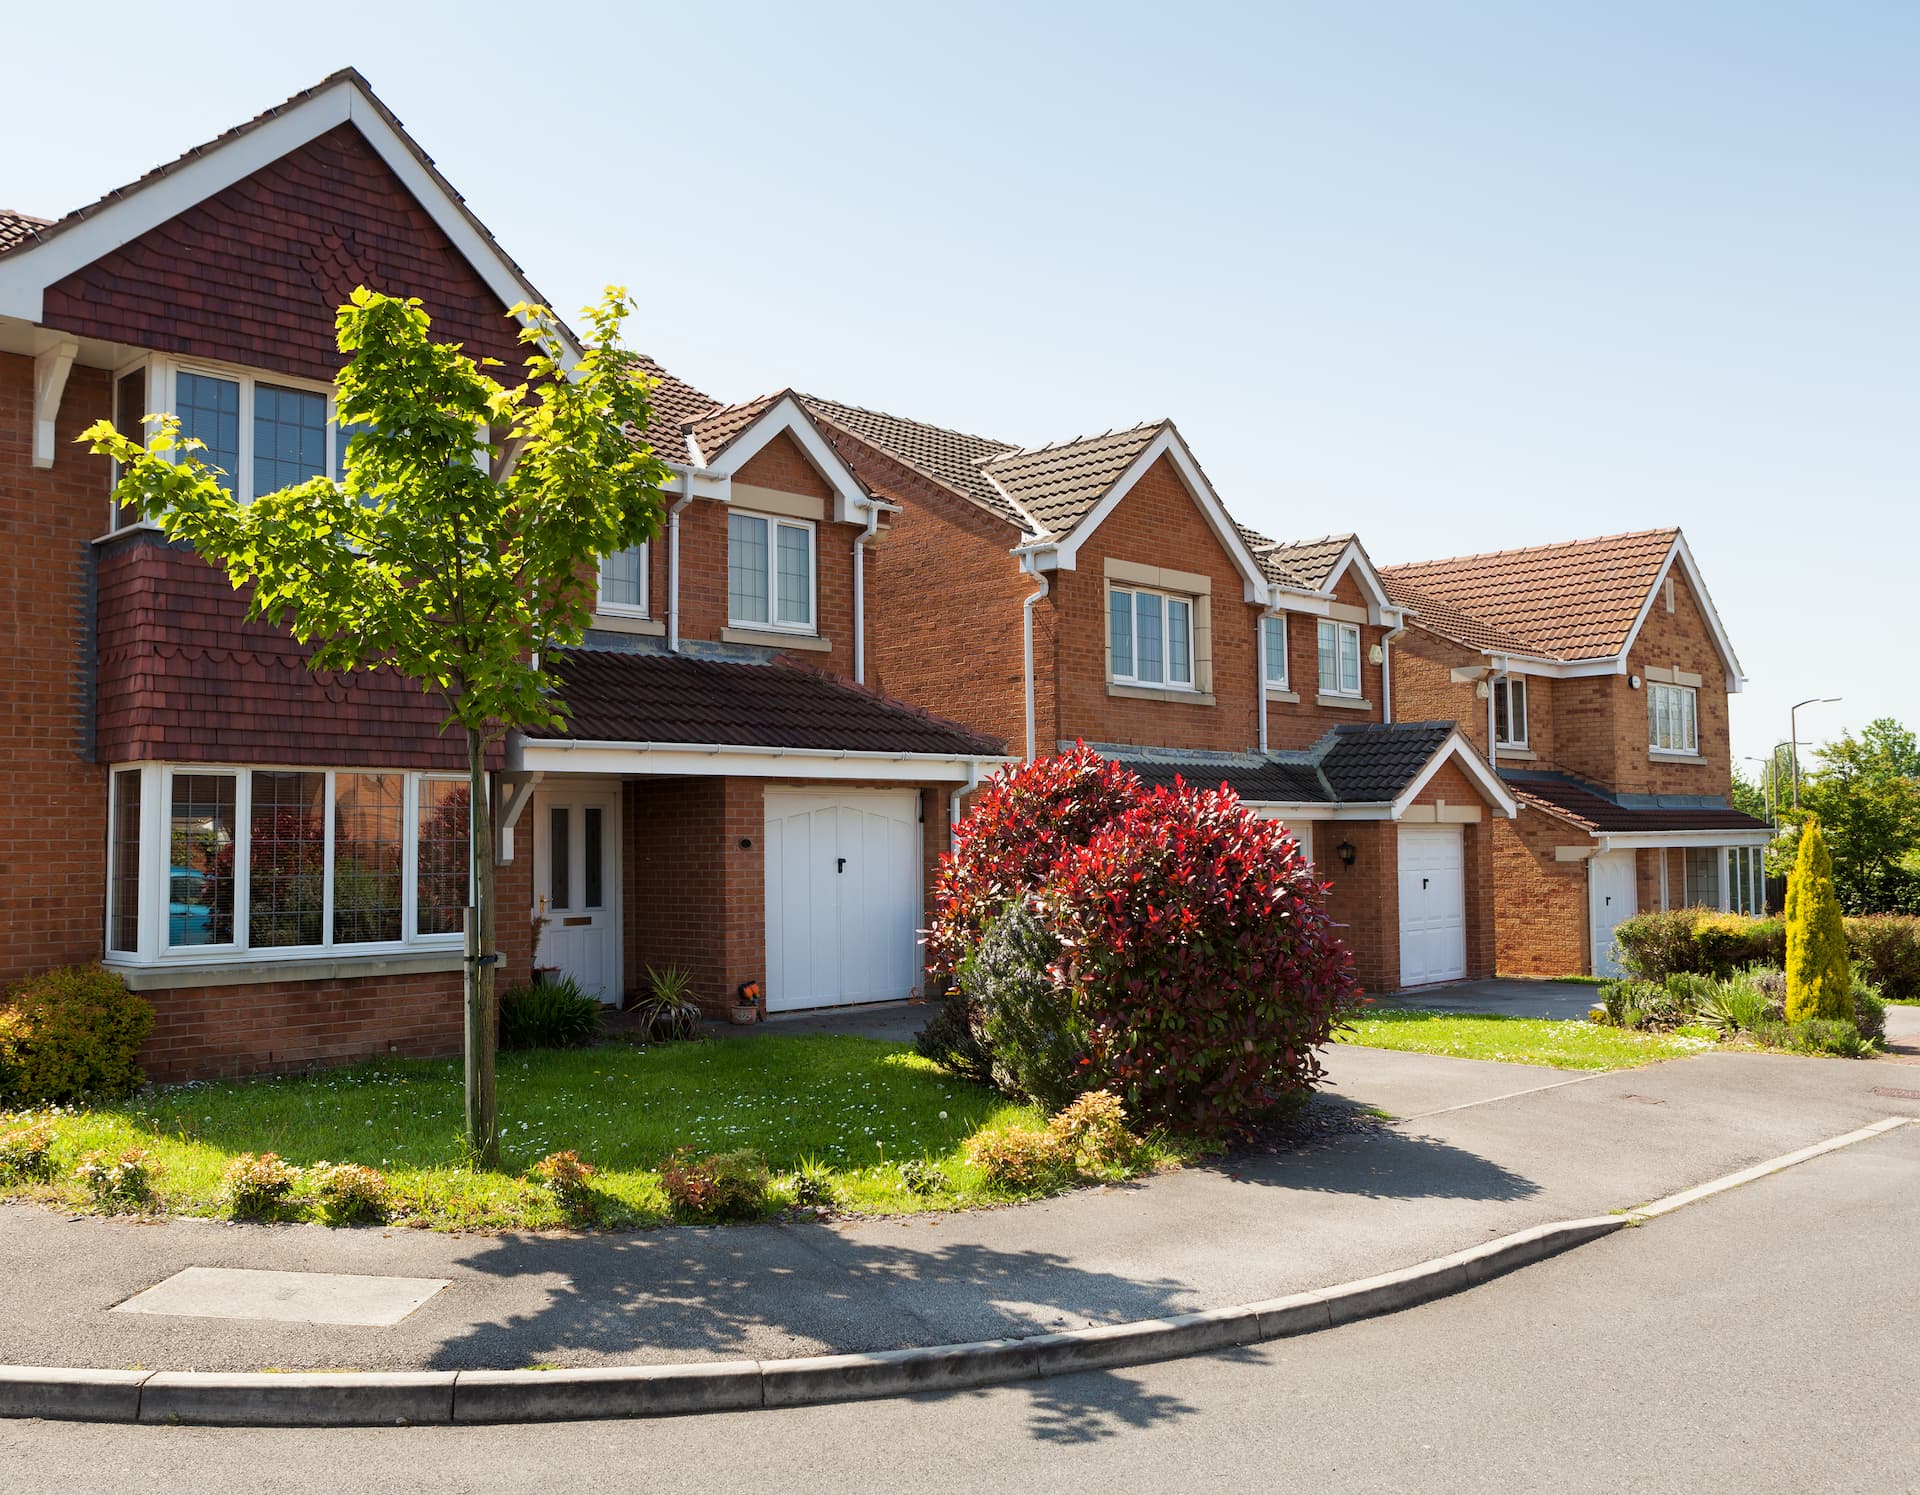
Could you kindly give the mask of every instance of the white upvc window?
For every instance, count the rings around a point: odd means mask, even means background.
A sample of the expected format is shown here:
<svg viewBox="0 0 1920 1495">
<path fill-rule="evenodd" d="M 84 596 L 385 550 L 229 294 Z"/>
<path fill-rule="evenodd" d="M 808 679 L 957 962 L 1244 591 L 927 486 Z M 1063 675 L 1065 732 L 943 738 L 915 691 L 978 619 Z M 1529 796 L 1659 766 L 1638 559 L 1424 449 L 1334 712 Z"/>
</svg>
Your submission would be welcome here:
<svg viewBox="0 0 1920 1495">
<path fill-rule="evenodd" d="M 384 953 L 459 946 L 468 894 L 468 787 L 464 776 L 372 769 L 145 764 L 117 768 L 110 777 L 107 950 L 115 960 L 149 963 Z"/>
<path fill-rule="evenodd" d="M 733 626 L 810 634 L 816 631 L 815 525 L 809 521 L 738 511 L 729 512 L 728 580 L 728 621 Z"/>
<path fill-rule="evenodd" d="M 1527 683 L 1525 677 L 1509 675 L 1495 681 L 1493 689 L 1496 746 L 1524 748 L 1528 741 L 1527 708 Z"/>
<path fill-rule="evenodd" d="M 1696 690 L 1691 687 L 1650 683 L 1646 686 L 1650 727 L 1650 746 L 1653 751 L 1694 755 L 1698 753 L 1698 735 Z"/>
<path fill-rule="evenodd" d="M 1361 693 L 1360 630 L 1357 624 L 1322 620 L 1318 624 L 1318 693 L 1358 697 Z"/>
<path fill-rule="evenodd" d="M 648 546 L 643 544 L 604 555 L 599 562 L 597 610 L 607 614 L 646 617 L 648 612 L 649 560 Z"/>
<path fill-rule="evenodd" d="M 1109 589 L 1109 640 L 1111 679 L 1116 683 L 1194 689 L 1193 599 L 1144 589 L 1115 586 Z"/>
<path fill-rule="evenodd" d="M 1288 689 L 1288 654 L 1287 650 L 1288 628 L 1285 614 L 1262 617 L 1265 646 L 1264 676 L 1266 686 L 1271 689 L 1284 690 Z"/>
</svg>

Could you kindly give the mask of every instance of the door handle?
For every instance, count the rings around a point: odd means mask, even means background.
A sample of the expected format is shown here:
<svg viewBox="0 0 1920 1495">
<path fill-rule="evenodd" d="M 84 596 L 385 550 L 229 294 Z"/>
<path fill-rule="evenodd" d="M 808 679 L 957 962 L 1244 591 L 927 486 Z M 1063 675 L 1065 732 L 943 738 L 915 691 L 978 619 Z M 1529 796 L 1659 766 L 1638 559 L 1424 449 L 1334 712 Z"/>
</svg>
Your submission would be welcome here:
<svg viewBox="0 0 1920 1495">
<path fill-rule="evenodd" d="M 843 874 L 847 860 L 844 856 L 837 858 L 837 873 Z"/>
</svg>

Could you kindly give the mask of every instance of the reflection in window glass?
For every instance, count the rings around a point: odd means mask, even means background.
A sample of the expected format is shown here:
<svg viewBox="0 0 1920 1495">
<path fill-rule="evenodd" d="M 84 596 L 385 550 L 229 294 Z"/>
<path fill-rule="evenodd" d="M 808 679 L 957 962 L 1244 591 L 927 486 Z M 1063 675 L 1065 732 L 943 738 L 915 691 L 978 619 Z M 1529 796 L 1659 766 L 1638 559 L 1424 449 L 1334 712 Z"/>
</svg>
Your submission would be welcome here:
<svg viewBox="0 0 1920 1495">
<path fill-rule="evenodd" d="M 769 621 L 768 576 L 768 523 L 765 519 L 743 514 L 729 514 L 729 616 L 731 621 L 743 623 L 765 623 Z"/>
<path fill-rule="evenodd" d="M 557 911 L 571 907 L 570 879 L 570 811 L 565 807 L 555 806 L 550 811 L 549 865 L 550 897 L 551 907 Z"/>
<path fill-rule="evenodd" d="M 398 773 L 341 773 L 335 775 L 333 903 L 333 937 L 336 943 L 367 943 L 400 940 L 402 932 L 404 778 Z"/>
<path fill-rule="evenodd" d="M 1131 678 L 1134 672 L 1132 639 L 1132 593 L 1115 589 L 1110 594 L 1110 625 L 1111 669 L 1115 678 Z"/>
<path fill-rule="evenodd" d="M 1266 643 L 1265 677 L 1267 685 L 1282 689 L 1286 689 L 1288 676 L 1287 665 L 1287 640 L 1286 619 L 1282 617 L 1268 617 L 1263 619 Z"/>
<path fill-rule="evenodd" d="M 644 548 L 636 546 L 603 556 L 600 566 L 600 598 L 603 605 L 639 609 L 644 603 L 643 570 Z"/>
<path fill-rule="evenodd" d="M 468 784 L 453 781 L 424 779 L 420 782 L 417 863 L 417 932 L 422 935 L 460 933 L 463 912 L 468 903 L 470 803 Z"/>
<path fill-rule="evenodd" d="M 777 552 L 778 620 L 784 624 L 805 626 L 812 622 L 811 532 L 802 526 L 782 525 L 777 527 Z"/>
<path fill-rule="evenodd" d="M 235 492 L 235 475 L 239 466 L 239 382 L 181 370 L 175 381 L 175 412 L 181 423 L 181 437 L 201 440 L 205 448 L 196 454 L 201 462 L 220 471 L 220 485 L 230 493 Z"/>
<path fill-rule="evenodd" d="M 169 812 L 169 946 L 182 947 L 230 944 L 234 938 L 234 880 L 236 777 L 230 774 L 175 774 L 172 779 Z"/>
<path fill-rule="evenodd" d="M 1162 683 L 1164 676 L 1161 598 L 1153 594 L 1139 593 L 1135 597 L 1136 678 L 1143 682 Z"/>
<path fill-rule="evenodd" d="M 255 771 L 251 777 L 248 885 L 249 945 L 253 948 L 317 945 L 322 941 L 325 864 L 324 773 Z"/>
<path fill-rule="evenodd" d="M 1191 603 L 1169 598 L 1166 603 L 1168 678 L 1171 683 L 1191 684 L 1193 679 L 1191 645 Z"/>
<path fill-rule="evenodd" d="M 603 867 L 603 810 L 598 807 L 584 807 L 583 815 L 584 908 L 599 909 L 603 907 L 604 878 Z"/>
<path fill-rule="evenodd" d="M 109 950 L 134 953 L 138 947 L 138 926 L 140 874 L 141 773 L 137 770 L 121 770 L 114 775 L 111 844 L 112 876 L 109 915 Z"/>
</svg>

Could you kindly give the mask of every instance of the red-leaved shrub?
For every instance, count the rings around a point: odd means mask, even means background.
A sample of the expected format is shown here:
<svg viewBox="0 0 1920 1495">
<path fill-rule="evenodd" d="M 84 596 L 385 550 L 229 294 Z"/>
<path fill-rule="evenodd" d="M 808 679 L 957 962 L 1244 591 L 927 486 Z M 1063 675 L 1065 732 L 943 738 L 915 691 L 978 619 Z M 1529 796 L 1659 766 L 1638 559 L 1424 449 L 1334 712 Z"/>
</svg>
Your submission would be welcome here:
<svg viewBox="0 0 1920 1495">
<path fill-rule="evenodd" d="M 1038 888 L 1061 858 L 1084 845 L 1095 832 L 1140 799 L 1144 791 L 1135 773 L 1079 744 L 1070 752 L 1003 769 L 991 776 L 954 834 L 953 850 L 942 859 L 933 895 L 934 916 L 926 939 L 930 991 L 943 993 L 950 988 L 959 965 L 987 926 L 1013 900 Z"/>
<path fill-rule="evenodd" d="M 1348 951 L 1337 937 L 1310 867 L 1282 825 L 1256 817 L 1230 790 L 1199 791 L 1185 786 L 1143 794 L 1057 862 L 1038 899 L 1062 952 L 1054 976 L 1068 987 L 1100 1084 L 1119 1091 L 1136 1122 L 1210 1136 L 1237 1132 L 1281 1102 L 1302 1093 L 1324 1074 L 1314 1051 L 1329 1041 L 1343 1007 L 1357 995 Z"/>
</svg>

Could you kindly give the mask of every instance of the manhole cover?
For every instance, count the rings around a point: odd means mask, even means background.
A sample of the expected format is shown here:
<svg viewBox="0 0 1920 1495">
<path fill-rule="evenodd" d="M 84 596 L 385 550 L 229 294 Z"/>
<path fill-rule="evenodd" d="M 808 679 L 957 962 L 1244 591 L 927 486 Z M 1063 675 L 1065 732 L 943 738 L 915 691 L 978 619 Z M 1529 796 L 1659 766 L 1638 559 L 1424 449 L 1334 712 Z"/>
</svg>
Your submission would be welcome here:
<svg viewBox="0 0 1920 1495">
<path fill-rule="evenodd" d="M 189 1267 L 115 1307 L 114 1312 L 233 1319 L 258 1319 L 325 1325 L 393 1326 L 449 1284 L 447 1280 L 202 1267 Z"/>
<path fill-rule="evenodd" d="M 1920 1090 L 1906 1089 L 1891 1087 L 1875 1086 L 1872 1093 L 1881 1096 L 1909 1100 L 1920 1100 Z"/>
</svg>

